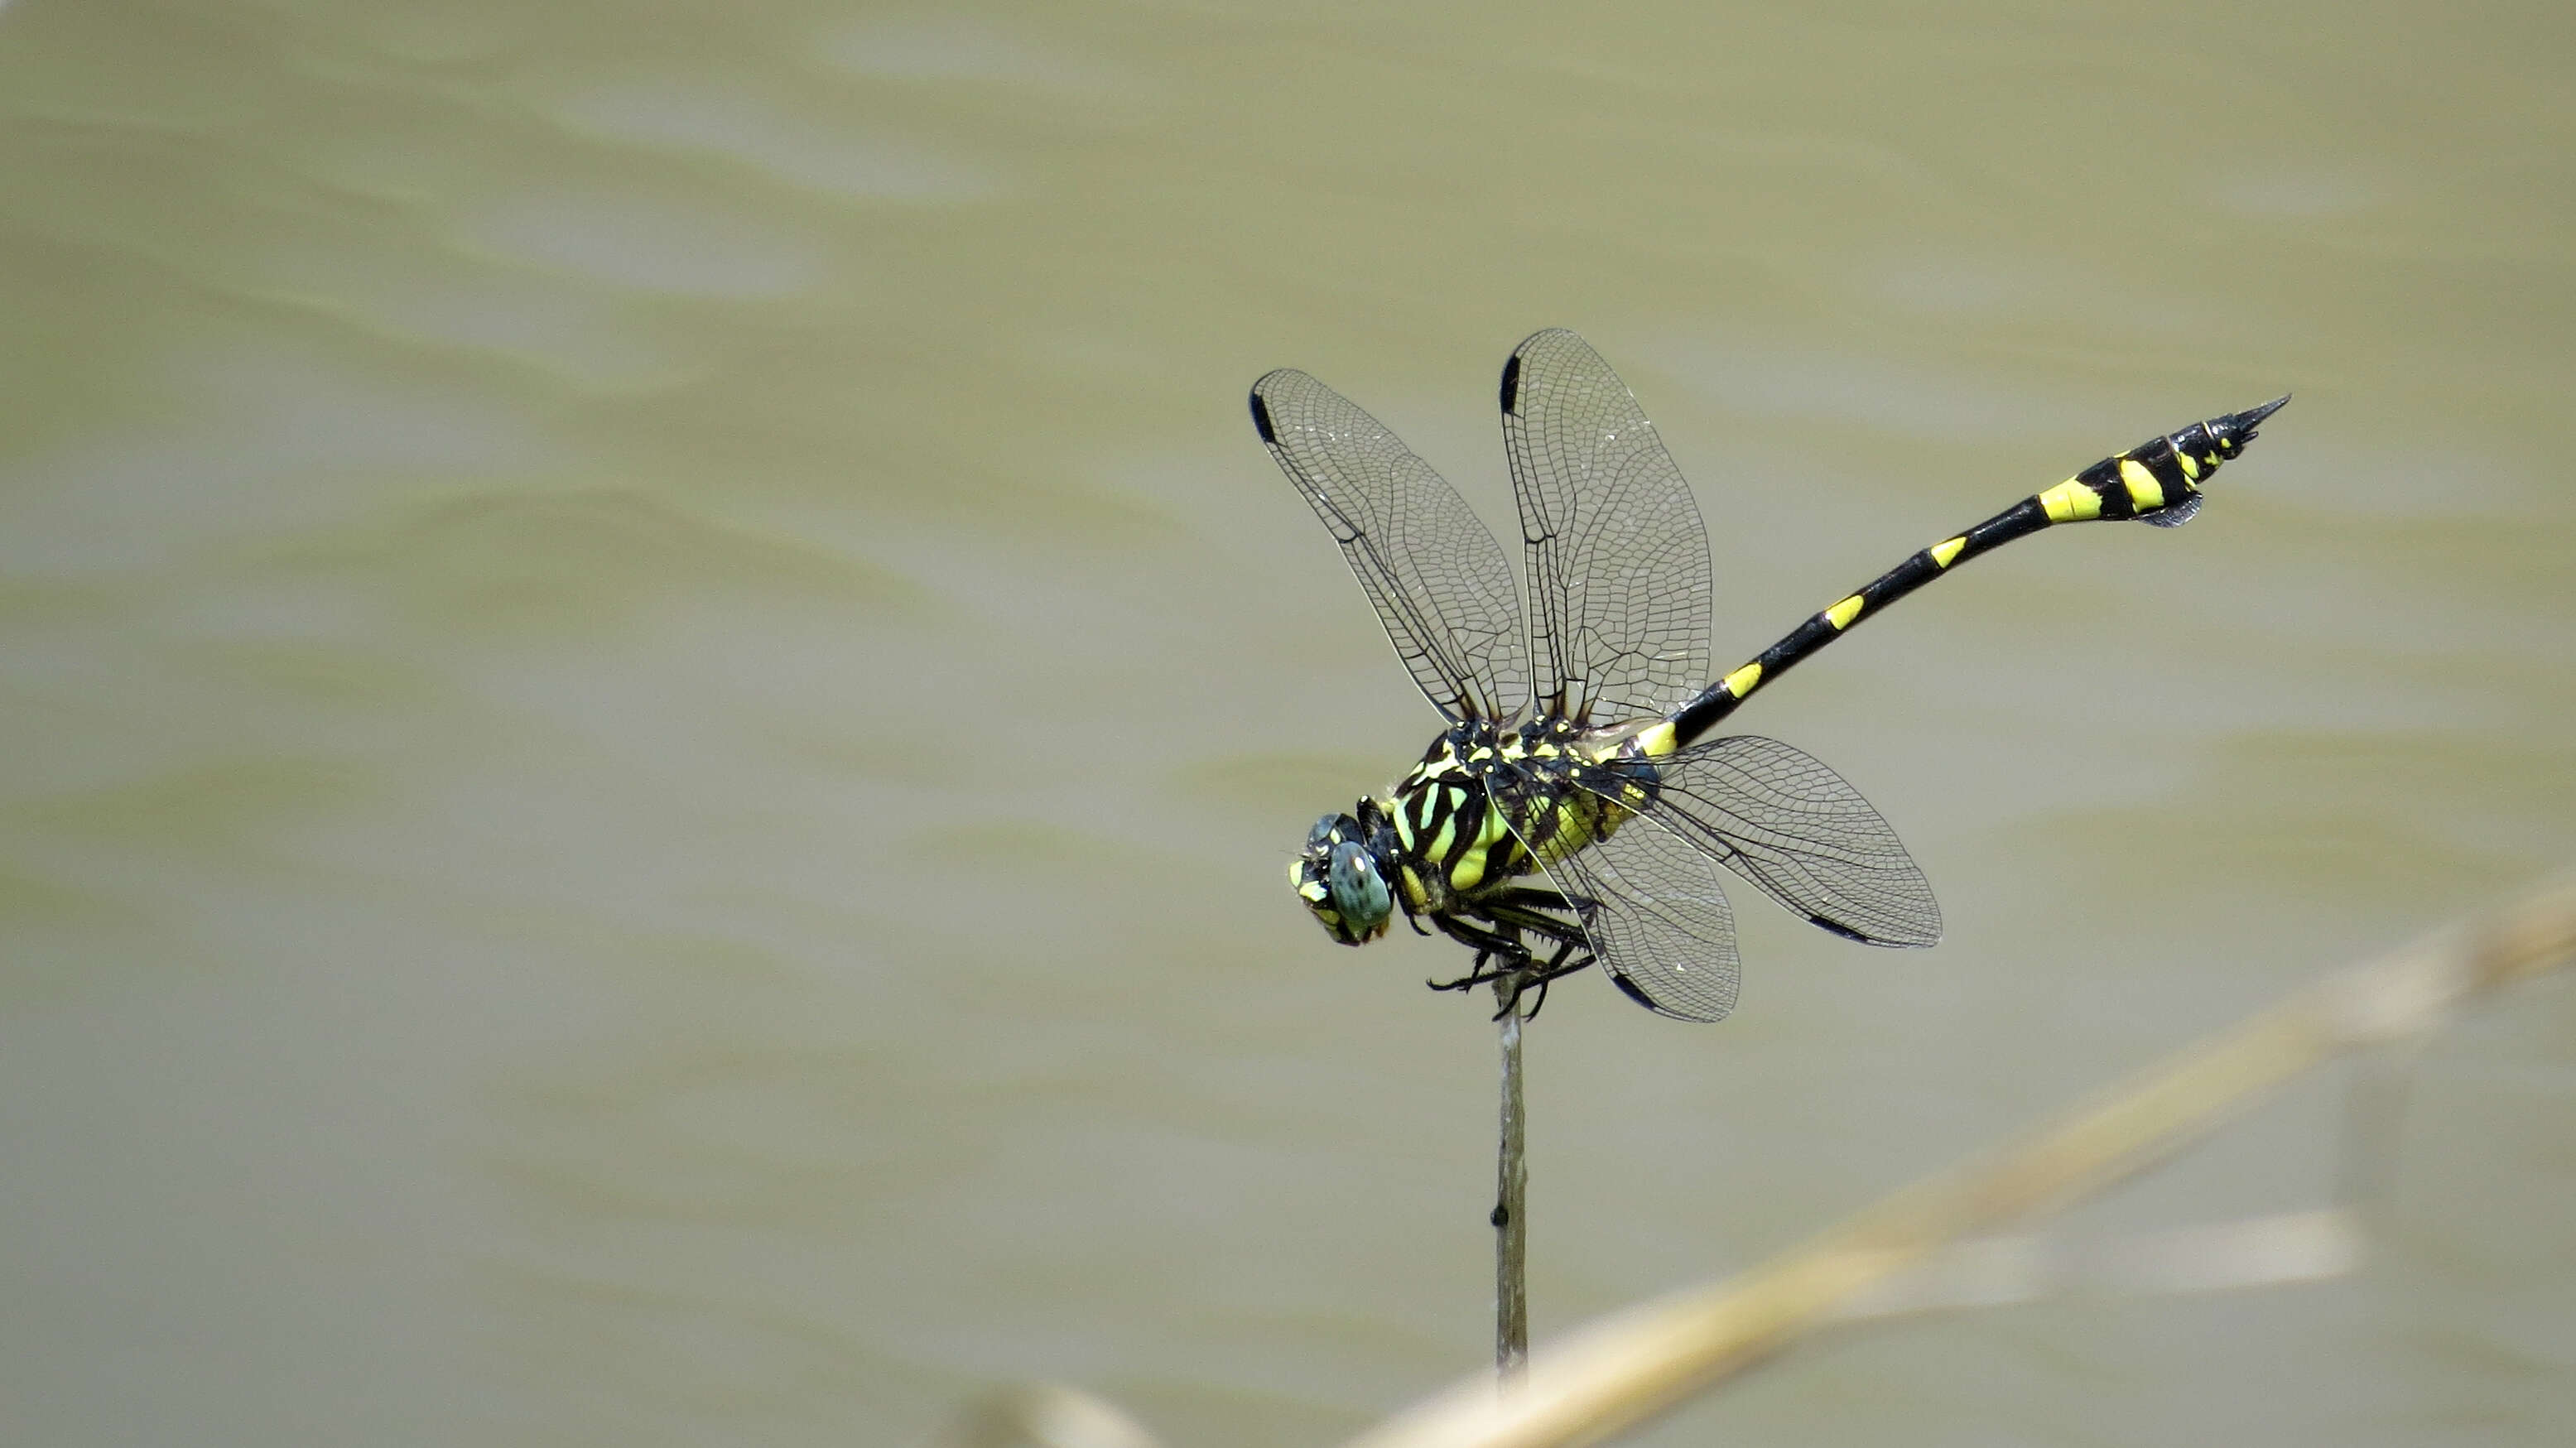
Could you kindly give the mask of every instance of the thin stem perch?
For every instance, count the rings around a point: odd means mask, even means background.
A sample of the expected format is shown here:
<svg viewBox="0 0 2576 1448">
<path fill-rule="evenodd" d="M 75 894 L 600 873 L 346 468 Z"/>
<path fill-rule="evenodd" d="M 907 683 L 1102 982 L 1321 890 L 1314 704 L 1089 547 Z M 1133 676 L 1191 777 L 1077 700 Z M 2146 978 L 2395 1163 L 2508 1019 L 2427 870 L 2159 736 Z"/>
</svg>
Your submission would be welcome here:
<svg viewBox="0 0 2576 1448">
<path fill-rule="evenodd" d="M 1526 1280 L 1526 1192 L 1525 1129 L 1521 1042 L 1523 1021 L 1516 982 L 1496 982 L 1495 991 L 1502 1010 L 1499 1019 L 1500 1063 L 1500 1097 L 1497 1196 L 1490 1220 L 1496 1232 L 1496 1371 L 1498 1384 L 1507 1389 L 1517 1386 L 1525 1374 L 1528 1351 Z"/>
</svg>

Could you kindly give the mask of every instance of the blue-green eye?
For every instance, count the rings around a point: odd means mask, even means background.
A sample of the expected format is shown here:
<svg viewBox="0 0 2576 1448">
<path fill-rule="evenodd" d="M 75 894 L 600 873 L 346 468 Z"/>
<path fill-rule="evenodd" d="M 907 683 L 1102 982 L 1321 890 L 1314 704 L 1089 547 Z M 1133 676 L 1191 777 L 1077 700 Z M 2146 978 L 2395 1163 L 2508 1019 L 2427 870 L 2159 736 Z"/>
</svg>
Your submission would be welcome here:
<svg viewBox="0 0 2576 1448">
<path fill-rule="evenodd" d="M 1356 842 L 1343 842 L 1333 849 L 1328 875 L 1328 888 L 1335 908 L 1355 934 L 1373 934 L 1391 915 L 1392 899 L 1389 886 L 1364 848 Z"/>
</svg>

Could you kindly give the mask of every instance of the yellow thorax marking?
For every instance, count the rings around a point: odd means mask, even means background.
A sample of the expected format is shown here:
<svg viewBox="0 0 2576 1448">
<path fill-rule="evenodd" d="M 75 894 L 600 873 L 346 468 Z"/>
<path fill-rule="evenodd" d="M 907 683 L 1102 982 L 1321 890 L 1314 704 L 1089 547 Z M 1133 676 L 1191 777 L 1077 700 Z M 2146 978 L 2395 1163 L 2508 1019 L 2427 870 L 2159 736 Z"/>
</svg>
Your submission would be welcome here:
<svg viewBox="0 0 2576 1448">
<path fill-rule="evenodd" d="M 2143 512 L 2163 507 L 2166 501 L 2160 481 L 2141 463 L 2133 459 L 2124 458 L 2121 463 L 2121 476 L 2127 488 L 2134 509 Z"/>
<path fill-rule="evenodd" d="M 2199 478 L 2201 470 L 2199 463 L 2192 455 L 2177 449 L 2175 456 L 2187 480 L 2195 481 Z"/>
<path fill-rule="evenodd" d="M 1937 567 L 1946 568 L 1953 562 L 1963 548 L 1966 540 L 1963 536 L 1955 536 L 1934 546 L 1928 551 Z"/>
<path fill-rule="evenodd" d="M 1825 611 L 1824 616 L 1838 631 L 1846 628 L 1863 609 L 1864 599 L 1856 593 L 1841 600 Z"/>
<path fill-rule="evenodd" d="M 1447 855 L 1456 833 L 1457 811 L 1453 808 L 1441 813 L 1437 831 L 1425 853 L 1431 858 L 1437 860 Z"/>
<path fill-rule="evenodd" d="M 1499 810 L 1489 808 L 1484 812 L 1478 832 L 1448 873 L 1451 889 L 1464 893 L 1483 883 L 1488 873 L 1489 853 L 1493 845 L 1508 836 L 1508 828 Z M 1445 823 L 1442 834 L 1444 848 L 1450 832 Z"/>
<path fill-rule="evenodd" d="M 2040 501 L 2051 523 L 2092 520 L 2100 517 L 2101 499 L 2095 491 L 2078 480 L 2071 478 L 2040 495 Z"/>
</svg>

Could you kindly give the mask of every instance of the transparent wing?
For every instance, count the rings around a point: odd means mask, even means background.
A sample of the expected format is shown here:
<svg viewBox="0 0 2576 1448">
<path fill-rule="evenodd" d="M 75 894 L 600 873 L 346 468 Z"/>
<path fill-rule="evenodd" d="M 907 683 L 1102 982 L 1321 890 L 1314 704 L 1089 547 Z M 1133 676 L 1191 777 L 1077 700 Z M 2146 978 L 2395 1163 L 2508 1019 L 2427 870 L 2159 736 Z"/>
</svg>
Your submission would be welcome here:
<svg viewBox="0 0 2576 1448">
<path fill-rule="evenodd" d="M 1740 973 L 1732 916 L 1718 873 L 1708 857 L 1649 817 L 1627 819 L 1610 837 L 1542 867 L 1551 887 L 1574 903 L 1597 964 L 1632 998 L 1665 1017 L 1712 1023 L 1727 1015 L 1736 1003 Z M 1547 802 L 1518 793 L 1535 784 L 1503 787 L 1504 816 L 1534 858 L 1540 858 L 1532 839 L 1545 831 L 1524 827 L 1546 816 Z"/>
<path fill-rule="evenodd" d="M 1928 883 L 1888 824 L 1856 790 L 1821 762 L 1781 742 L 1756 736 L 1733 736 L 1699 744 L 1657 764 L 1662 780 L 1646 816 L 1748 880 L 1790 910 L 1829 930 L 1874 945 L 1920 947 L 1938 943 L 1942 917 Z"/>
<path fill-rule="evenodd" d="M 1737 1000 L 1740 972 L 1731 911 L 1711 861 L 1649 816 L 1630 820 L 1612 835 L 1552 867 L 1561 893 L 1595 902 L 1581 917 L 1599 964 L 1628 995 L 1660 1014 L 1694 1022 L 1716 1022 L 1731 1012 Z"/>
<path fill-rule="evenodd" d="M 1306 373 L 1281 368 L 1262 377 L 1251 390 L 1255 424 L 1277 462 L 1330 530 L 1376 608 L 1391 642 L 1426 695 L 1450 718 L 1508 720 L 1528 701 L 1528 664 L 1518 598 L 1506 553 L 1447 481 L 1367 413 Z"/>
<path fill-rule="evenodd" d="M 1574 333 L 1559 329 L 1539 332 L 1516 348 L 1504 371 L 1501 392 L 1504 437 L 1524 534 L 1537 701 L 1573 719 L 1611 723 L 1666 714 L 1707 686 L 1712 572 L 1706 532 L 1690 488 L 1627 388 L 1592 348 Z"/>
</svg>

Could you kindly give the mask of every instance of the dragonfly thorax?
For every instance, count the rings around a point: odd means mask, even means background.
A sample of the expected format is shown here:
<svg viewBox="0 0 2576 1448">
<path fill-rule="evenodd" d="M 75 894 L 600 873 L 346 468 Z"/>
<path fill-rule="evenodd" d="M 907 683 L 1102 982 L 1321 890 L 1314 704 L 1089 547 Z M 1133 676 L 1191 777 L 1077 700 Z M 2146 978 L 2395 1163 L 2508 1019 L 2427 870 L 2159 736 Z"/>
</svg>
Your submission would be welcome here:
<svg viewBox="0 0 2576 1448">
<path fill-rule="evenodd" d="M 1611 801 L 1650 784 L 1654 773 L 1640 761 L 1608 762 L 1609 745 L 1560 718 L 1544 716 L 1514 726 L 1469 719 L 1446 730 L 1384 798 L 1362 799 L 1351 813 L 1321 818 L 1290 871 L 1292 887 L 1334 940 L 1354 946 L 1383 935 L 1397 906 L 1413 917 L 1449 915 L 1540 870 L 1540 865 L 1609 835 L 1626 816 Z"/>
</svg>

